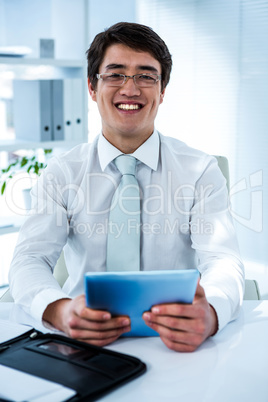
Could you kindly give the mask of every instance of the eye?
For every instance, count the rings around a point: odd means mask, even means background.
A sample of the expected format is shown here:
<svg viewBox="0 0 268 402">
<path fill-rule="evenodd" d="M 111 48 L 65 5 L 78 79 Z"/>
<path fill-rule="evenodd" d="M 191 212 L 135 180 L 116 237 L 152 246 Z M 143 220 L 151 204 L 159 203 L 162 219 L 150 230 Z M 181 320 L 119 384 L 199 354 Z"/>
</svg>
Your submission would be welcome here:
<svg viewBox="0 0 268 402">
<path fill-rule="evenodd" d="M 105 81 L 112 82 L 122 81 L 124 78 L 124 76 L 120 74 L 112 73 L 110 74 L 108 74 L 104 75 L 103 73 L 103 78 Z"/>
<path fill-rule="evenodd" d="M 140 74 L 142 75 L 137 76 L 138 80 L 140 80 L 144 82 L 150 82 L 154 83 L 156 81 L 157 77 L 154 75 L 144 74 Z"/>
</svg>

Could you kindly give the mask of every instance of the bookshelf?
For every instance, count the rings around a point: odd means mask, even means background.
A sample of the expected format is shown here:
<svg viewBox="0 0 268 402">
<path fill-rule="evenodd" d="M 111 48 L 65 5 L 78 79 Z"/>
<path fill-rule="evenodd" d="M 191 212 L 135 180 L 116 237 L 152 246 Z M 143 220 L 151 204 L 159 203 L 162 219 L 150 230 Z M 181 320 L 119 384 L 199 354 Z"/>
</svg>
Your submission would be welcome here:
<svg viewBox="0 0 268 402">
<path fill-rule="evenodd" d="M 52 2 L 31 0 L 21 0 L 15 3 L 8 0 L 0 0 L 0 48 L 11 46 L 30 48 L 32 53 L 21 56 L 5 56 L 3 51 L 0 56 L 0 79 L 1 89 L 8 89 L 8 93 L 0 90 L 0 110 L 2 122 L 3 124 L 3 115 L 7 123 L 0 125 L 0 168 L 5 168 L 9 163 L 10 153 L 18 151 L 23 154 L 33 149 L 53 149 L 53 155 L 57 154 L 71 148 L 79 143 L 88 141 L 88 99 L 86 61 L 85 52 L 89 44 L 88 35 L 88 0 L 80 0 L 68 3 L 64 0 L 56 0 Z M 13 80 L 64 80 L 81 79 L 82 87 L 79 105 L 82 118 L 82 131 L 80 130 L 79 139 L 66 137 L 61 140 L 42 141 L 19 139 L 14 128 L 14 91 Z M 5 257 L 0 264 L 0 270 L 7 271 L 16 235 L 25 219 L 25 215 L 16 213 L 9 204 L 7 196 L 0 196 L 0 248 L 6 249 Z M 41 38 L 54 40 L 54 58 L 41 58 L 40 42 Z M 23 202 L 23 196 L 19 193 L 15 195 L 16 202 Z M 0 286 L 4 280 L 0 278 Z"/>
<path fill-rule="evenodd" d="M 87 142 L 87 124 L 88 102 L 86 79 L 86 62 L 83 60 L 69 60 L 47 59 L 36 59 L 24 57 L 0 57 L 0 80 L 10 79 L 13 80 L 34 80 L 51 79 L 49 80 L 80 78 L 83 84 L 82 86 L 81 113 L 83 125 L 83 135 L 77 142 L 74 138 L 72 141 L 51 141 L 47 142 L 29 141 L 20 140 L 16 139 L 16 131 L 15 134 L 15 139 L 0 139 L 0 151 L 4 151 L 11 152 L 20 149 L 49 148 L 61 147 L 62 148 L 70 148 L 80 142 Z"/>
<path fill-rule="evenodd" d="M 14 79 L 27 80 L 58 79 L 63 80 L 71 78 L 79 78 L 84 85 L 82 85 L 82 98 L 80 103 L 81 107 L 81 115 L 83 124 L 79 139 L 65 140 L 65 139 L 58 141 L 54 140 L 50 141 L 29 141 L 21 139 L 16 139 L 16 130 L 14 129 L 15 138 L 11 139 L 0 139 L 0 153 L 13 152 L 21 150 L 42 149 L 47 149 L 51 148 L 56 152 L 63 151 L 71 148 L 79 143 L 88 141 L 87 124 L 87 112 L 88 114 L 86 75 L 86 67 L 84 62 L 76 60 L 45 60 L 37 59 L 15 58 L 0 57 L 0 80 L 5 78 L 6 73 Z M 23 221 L 15 216 L 3 216 L 1 212 L 0 221 L 0 236 L 11 233 L 18 232 Z"/>
<path fill-rule="evenodd" d="M 14 139 L 0 139 L 0 152 L 14 152 L 20 150 L 27 150 L 40 148 L 45 149 L 50 148 L 64 150 L 72 148 L 79 143 L 88 141 L 87 124 L 88 104 L 88 100 L 86 80 L 86 64 L 84 60 L 68 60 L 28 58 L 26 57 L 0 57 L 0 80 L 11 79 L 12 81 L 16 79 L 25 80 L 37 80 L 48 79 L 52 80 L 56 79 L 63 80 L 71 78 L 80 78 L 83 84 L 82 86 L 81 113 L 83 123 L 82 134 L 82 138 L 69 140 L 54 141 L 29 141 L 20 139 L 16 139 L 16 130 Z M 23 220 L 15 216 L 1 216 L 0 229 L 0 236 L 6 234 L 18 232 Z"/>
<path fill-rule="evenodd" d="M 13 68 L 13 66 L 19 66 L 17 67 L 28 66 L 49 66 L 55 68 L 77 68 L 79 69 L 84 67 L 84 62 L 83 62 L 79 60 L 65 60 L 45 58 L 41 59 L 42 58 L 19 57 L 8 57 L 0 56 L 0 65 L 4 67 L 3 70 L 6 66 L 7 69 Z"/>
<path fill-rule="evenodd" d="M 71 148 L 80 143 L 82 142 L 80 141 L 47 141 L 41 142 L 26 141 L 18 140 L 0 140 L 0 152 L 12 152 L 18 150 L 24 150 L 41 148 L 45 149 L 50 148 Z M 88 141 L 86 137 L 84 142 Z"/>
<path fill-rule="evenodd" d="M 41 149 L 46 149 L 50 148 L 63 150 L 71 148 L 79 143 L 88 141 L 87 124 L 88 104 L 88 100 L 86 80 L 86 60 L 70 60 L 48 59 L 21 57 L 0 57 L 0 80 L 10 80 L 13 87 L 13 80 L 52 80 L 81 79 L 81 98 L 80 103 L 81 109 L 80 114 L 82 122 L 82 130 L 80 130 L 80 136 L 78 139 L 74 138 L 66 140 L 65 139 L 58 141 L 57 140 L 45 141 L 16 139 L 16 130 L 14 129 L 15 138 L 8 139 L 0 137 L 0 152 L 14 152 L 20 150 Z M 20 224 L 9 226 L 7 223 L 7 226 L 0 225 L 0 235 L 18 230 Z"/>
</svg>

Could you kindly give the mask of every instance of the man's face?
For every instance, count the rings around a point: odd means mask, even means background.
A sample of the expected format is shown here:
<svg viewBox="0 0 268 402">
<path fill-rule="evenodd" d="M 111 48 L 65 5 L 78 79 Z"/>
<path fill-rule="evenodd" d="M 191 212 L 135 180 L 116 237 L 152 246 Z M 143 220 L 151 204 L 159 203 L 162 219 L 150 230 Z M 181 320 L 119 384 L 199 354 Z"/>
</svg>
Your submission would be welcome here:
<svg viewBox="0 0 268 402">
<path fill-rule="evenodd" d="M 119 87 L 113 87 L 108 85 L 100 79 L 98 81 L 96 90 L 94 91 L 89 81 L 89 91 L 93 100 L 97 102 L 102 121 L 102 128 L 104 136 L 114 145 L 117 146 L 118 142 L 127 140 L 132 141 L 140 145 L 151 135 L 154 129 L 154 122 L 159 106 L 163 102 L 164 91 L 161 92 L 161 80 L 151 87 L 141 88 L 135 85 L 134 80 L 130 79 L 123 85 Z M 126 46 L 119 44 L 114 44 L 107 49 L 102 63 L 99 69 L 99 73 L 113 73 L 129 75 L 131 76 L 136 74 L 145 73 L 161 74 L 161 65 L 149 52 L 136 51 Z"/>
</svg>

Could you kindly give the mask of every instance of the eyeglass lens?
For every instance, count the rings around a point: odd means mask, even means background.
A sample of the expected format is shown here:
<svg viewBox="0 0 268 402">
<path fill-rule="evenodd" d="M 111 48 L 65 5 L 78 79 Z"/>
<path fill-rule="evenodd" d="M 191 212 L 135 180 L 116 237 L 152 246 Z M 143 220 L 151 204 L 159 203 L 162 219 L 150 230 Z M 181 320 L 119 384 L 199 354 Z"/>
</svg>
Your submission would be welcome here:
<svg viewBox="0 0 268 402">
<path fill-rule="evenodd" d="M 142 87 L 149 87 L 154 85 L 159 79 L 157 75 L 149 74 L 134 75 L 133 77 L 129 77 L 121 74 L 100 74 L 100 76 L 105 83 L 112 86 L 120 86 L 124 84 L 127 80 L 133 78 L 136 85 Z"/>
</svg>

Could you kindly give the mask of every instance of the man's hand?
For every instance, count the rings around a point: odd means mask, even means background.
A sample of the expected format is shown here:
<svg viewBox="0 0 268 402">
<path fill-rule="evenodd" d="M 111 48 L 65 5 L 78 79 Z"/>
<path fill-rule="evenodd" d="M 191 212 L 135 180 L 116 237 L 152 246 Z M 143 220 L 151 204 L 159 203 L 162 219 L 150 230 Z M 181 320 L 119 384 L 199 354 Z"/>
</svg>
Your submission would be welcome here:
<svg viewBox="0 0 268 402">
<path fill-rule="evenodd" d="M 209 304 L 205 296 L 204 289 L 198 284 L 193 303 L 192 305 L 184 304 L 166 304 L 154 306 L 150 312 L 146 312 L 143 314 L 143 318 L 148 326 L 158 332 L 162 340 L 169 349 L 181 352 L 191 352 L 197 349 L 205 340 L 207 338 L 217 332 L 218 322 L 216 313 L 212 306 Z"/>
<path fill-rule="evenodd" d="M 130 320 L 128 316 L 123 316 L 112 318 L 110 313 L 106 311 L 93 310 L 86 307 L 84 294 L 73 299 L 62 299 L 54 302 L 48 305 L 43 315 L 43 319 L 51 324 L 56 328 L 64 332 L 70 337 L 92 344 L 99 346 L 104 346 L 116 340 L 122 333 L 130 331 Z"/>
</svg>

